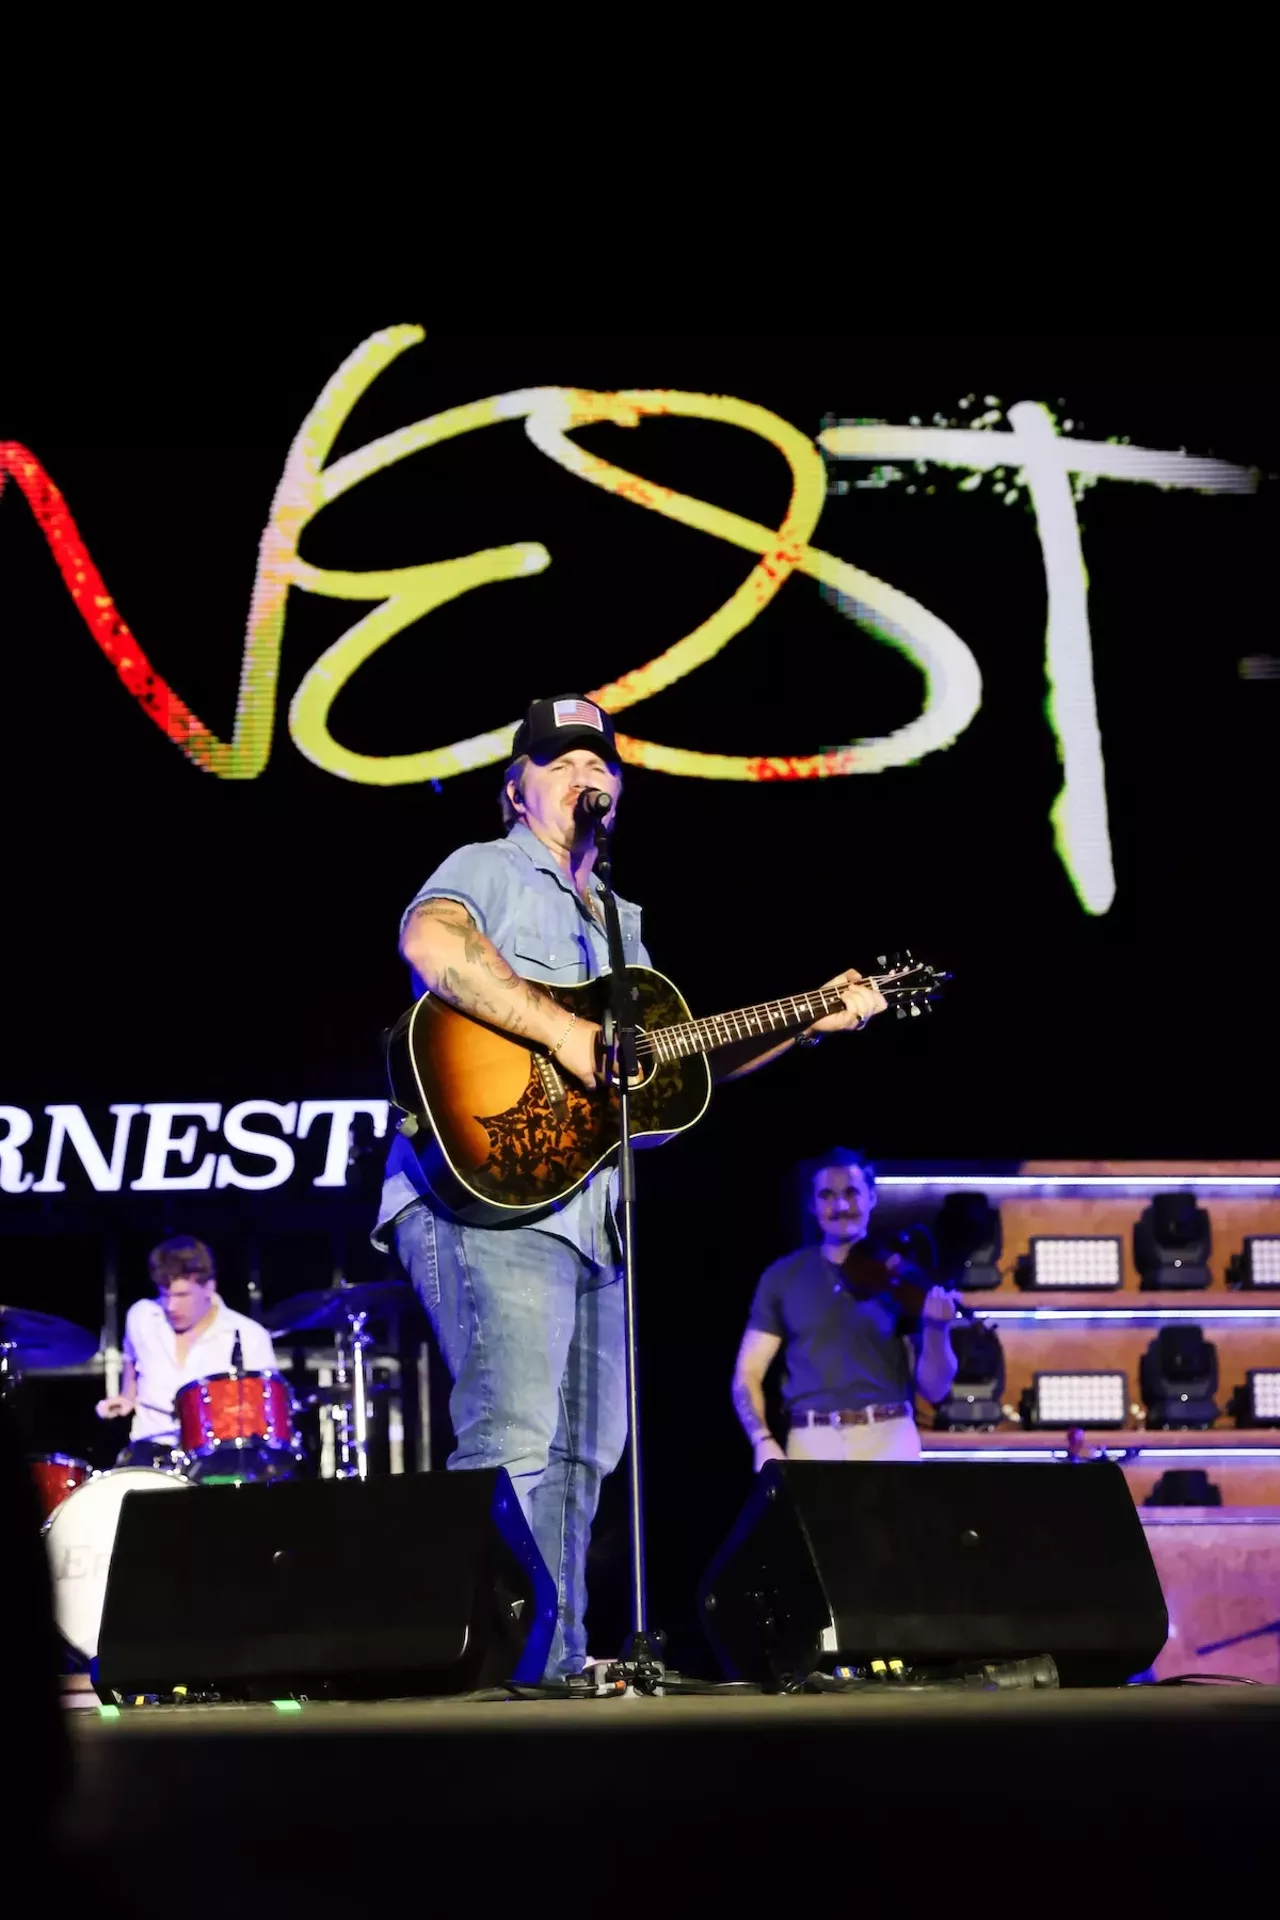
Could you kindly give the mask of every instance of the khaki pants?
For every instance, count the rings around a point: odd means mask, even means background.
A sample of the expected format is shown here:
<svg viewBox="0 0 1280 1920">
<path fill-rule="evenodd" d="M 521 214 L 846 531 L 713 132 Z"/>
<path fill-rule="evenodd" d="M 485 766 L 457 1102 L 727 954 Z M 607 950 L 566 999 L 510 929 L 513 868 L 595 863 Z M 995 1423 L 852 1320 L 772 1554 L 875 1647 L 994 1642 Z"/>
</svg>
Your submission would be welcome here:
<svg viewBox="0 0 1280 1920">
<path fill-rule="evenodd" d="M 918 1461 L 921 1456 L 920 1438 L 914 1419 L 908 1414 L 870 1424 L 843 1426 L 816 1426 L 798 1425 L 789 1432 L 785 1451 L 789 1459 L 825 1461 L 869 1460 Z"/>
</svg>

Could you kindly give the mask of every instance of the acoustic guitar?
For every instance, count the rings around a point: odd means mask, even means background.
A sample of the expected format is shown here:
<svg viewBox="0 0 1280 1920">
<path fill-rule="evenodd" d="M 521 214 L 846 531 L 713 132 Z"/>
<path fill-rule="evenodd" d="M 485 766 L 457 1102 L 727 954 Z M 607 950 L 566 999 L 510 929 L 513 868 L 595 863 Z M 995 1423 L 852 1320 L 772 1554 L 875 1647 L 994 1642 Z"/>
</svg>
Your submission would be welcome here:
<svg viewBox="0 0 1280 1920">
<path fill-rule="evenodd" d="M 506 1224 L 565 1200 L 618 1148 L 617 1088 L 603 1085 L 589 1091 L 561 1072 L 550 1054 L 480 1021 L 428 991 L 398 1021 L 386 1038 L 392 1103 L 405 1114 L 398 1130 L 413 1139 L 431 1195 L 443 1209 L 470 1224 Z M 659 1144 L 697 1123 L 710 1103 L 711 1078 L 706 1055 L 747 1038 L 789 1034 L 841 1008 L 839 991 L 819 989 L 696 1020 L 671 980 L 648 967 L 630 966 L 626 980 L 635 1012 L 639 1074 L 631 1087 L 631 1129 L 636 1143 Z M 925 1011 L 948 976 L 905 955 L 869 978 L 902 1017 Z M 602 1023 L 608 1005 L 608 976 L 578 985 L 546 988 L 553 999 L 584 1019 Z"/>
</svg>

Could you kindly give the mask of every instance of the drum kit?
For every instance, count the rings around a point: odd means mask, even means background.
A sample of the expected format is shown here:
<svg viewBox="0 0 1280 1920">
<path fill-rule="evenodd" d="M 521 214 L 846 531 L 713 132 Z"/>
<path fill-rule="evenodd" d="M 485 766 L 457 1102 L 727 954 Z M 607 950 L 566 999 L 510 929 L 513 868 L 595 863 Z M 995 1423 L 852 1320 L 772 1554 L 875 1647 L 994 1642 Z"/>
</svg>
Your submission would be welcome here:
<svg viewBox="0 0 1280 1920">
<path fill-rule="evenodd" d="M 56 1623 L 75 1665 L 88 1666 L 96 1657 L 108 1573 L 122 1502 L 129 1493 L 186 1491 L 202 1484 L 270 1483 L 298 1477 L 308 1469 L 297 1417 L 301 1409 L 287 1379 L 275 1371 L 235 1369 L 183 1384 L 174 1401 L 179 1443 L 150 1465 L 127 1464 L 96 1472 L 88 1461 L 58 1452 L 33 1457 L 28 1461 L 39 1499 L 53 1585 Z M 305 1397 L 334 1423 L 334 1477 L 367 1479 L 369 1471 L 369 1406 L 373 1341 L 367 1329 L 370 1320 L 404 1312 L 414 1304 L 413 1290 L 399 1281 L 329 1288 L 293 1297 L 262 1316 L 269 1331 L 284 1337 L 319 1331 L 333 1333 L 337 1362 L 334 1382 Z M 51 1315 L 0 1305 L 0 1400 L 18 1392 L 23 1372 L 82 1366 L 96 1354 L 99 1341 L 85 1329 Z"/>
</svg>

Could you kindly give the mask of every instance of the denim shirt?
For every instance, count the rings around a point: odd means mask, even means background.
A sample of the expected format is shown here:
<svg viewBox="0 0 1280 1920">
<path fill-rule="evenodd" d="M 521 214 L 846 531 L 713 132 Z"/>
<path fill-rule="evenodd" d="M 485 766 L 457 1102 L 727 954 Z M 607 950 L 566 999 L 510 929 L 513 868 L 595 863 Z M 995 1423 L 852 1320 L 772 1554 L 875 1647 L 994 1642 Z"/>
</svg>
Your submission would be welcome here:
<svg viewBox="0 0 1280 1920">
<path fill-rule="evenodd" d="M 521 977 L 550 985 L 576 985 L 609 972 L 605 930 L 590 916 L 561 866 L 522 821 L 504 839 L 467 845 L 449 855 L 417 892 L 401 919 L 401 936 L 413 909 L 429 898 L 448 898 L 460 902 L 503 957 Z M 523 1227 L 558 1235 L 601 1266 L 613 1266 L 617 1258 L 609 1225 L 616 1182 L 616 1169 L 600 1168 L 576 1193 L 545 1214 L 496 1231 L 509 1232 Z M 389 1154 L 374 1243 L 382 1245 L 385 1225 L 417 1200 L 429 1199 L 419 1163 L 411 1142 L 396 1132 Z M 640 935 L 640 908 L 619 898 L 617 904 L 627 964 L 651 964 Z M 415 999 L 426 990 L 416 971 L 411 976 Z"/>
</svg>

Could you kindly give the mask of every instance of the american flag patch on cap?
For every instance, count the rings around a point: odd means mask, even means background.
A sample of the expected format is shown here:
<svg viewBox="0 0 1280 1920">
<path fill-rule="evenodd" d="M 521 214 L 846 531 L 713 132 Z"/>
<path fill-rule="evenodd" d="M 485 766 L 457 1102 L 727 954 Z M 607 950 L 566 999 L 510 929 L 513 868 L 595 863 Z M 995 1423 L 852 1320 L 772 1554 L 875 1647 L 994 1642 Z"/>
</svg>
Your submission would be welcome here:
<svg viewBox="0 0 1280 1920">
<path fill-rule="evenodd" d="M 575 725 L 588 725 L 604 733 L 603 721 L 599 710 L 587 701 L 577 698 L 556 700 L 554 704 L 554 721 L 557 728 Z"/>
</svg>

